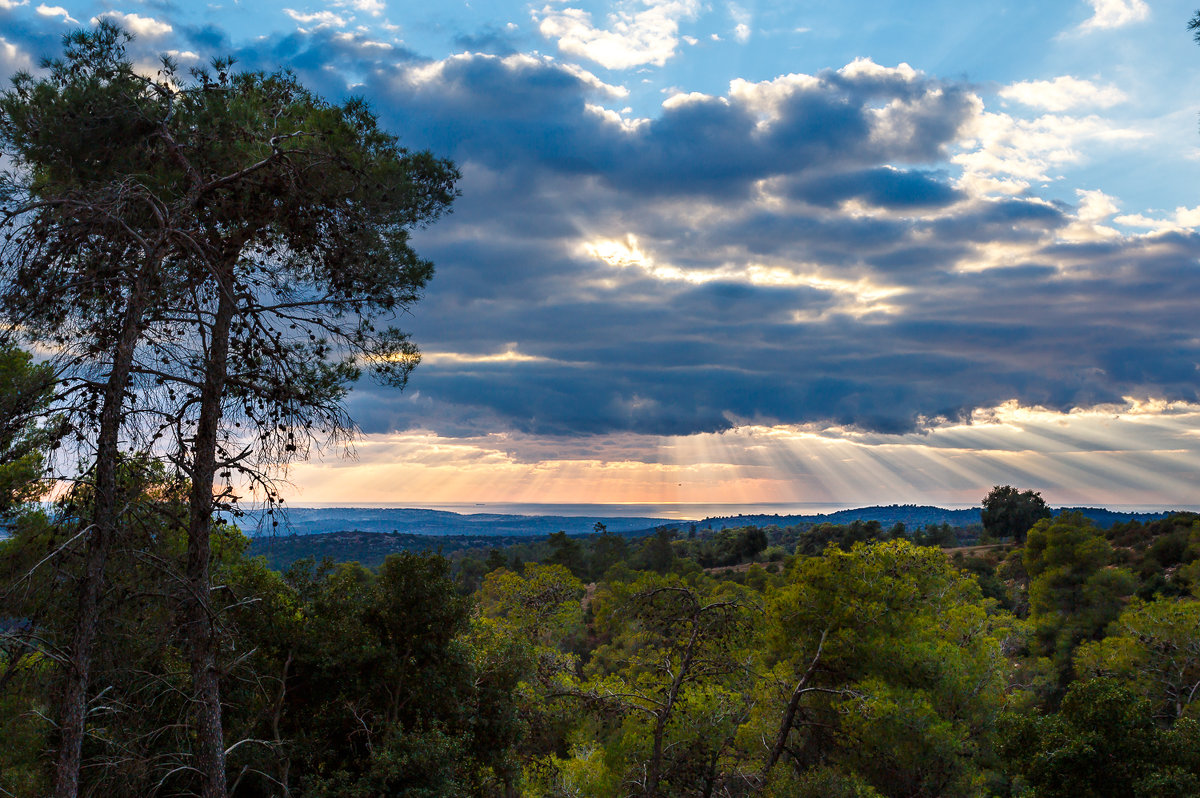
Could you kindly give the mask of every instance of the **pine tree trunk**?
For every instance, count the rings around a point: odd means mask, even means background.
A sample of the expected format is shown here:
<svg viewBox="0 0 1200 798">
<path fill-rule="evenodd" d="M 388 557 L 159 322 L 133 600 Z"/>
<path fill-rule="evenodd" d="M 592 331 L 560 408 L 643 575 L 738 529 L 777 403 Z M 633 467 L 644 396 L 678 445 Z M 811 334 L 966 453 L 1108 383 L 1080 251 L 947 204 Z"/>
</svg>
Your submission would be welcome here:
<svg viewBox="0 0 1200 798">
<path fill-rule="evenodd" d="M 218 305 L 211 329 L 194 446 L 186 575 L 188 591 L 185 614 L 197 725 L 196 767 L 202 773 L 202 798 L 226 798 L 225 754 L 217 663 L 215 613 L 211 603 L 210 546 L 218 430 L 222 415 L 222 399 L 226 383 L 230 329 L 235 307 L 229 268 L 221 276 L 226 278 L 219 287 Z"/>
<path fill-rule="evenodd" d="M 60 698 L 59 715 L 60 738 L 54 777 L 54 798 L 77 798 L 83 741 L 86 729 L 87 709 L 93 645 L 99 624 L 99 603 L 104 588 L 106 560 L 118 528 L 117 465 L 119 454 L 119 433 L 124 414 L 124 395 L 128 382 L 147 304 L 145 287 L 140 279 L 131 292 L 108 379 L 103 393 L 95 467 L 95 479 L 91 528 L 86 537 L 85 566 L 79 586 L 79 597 L 67 671 Z"/>
</svg>

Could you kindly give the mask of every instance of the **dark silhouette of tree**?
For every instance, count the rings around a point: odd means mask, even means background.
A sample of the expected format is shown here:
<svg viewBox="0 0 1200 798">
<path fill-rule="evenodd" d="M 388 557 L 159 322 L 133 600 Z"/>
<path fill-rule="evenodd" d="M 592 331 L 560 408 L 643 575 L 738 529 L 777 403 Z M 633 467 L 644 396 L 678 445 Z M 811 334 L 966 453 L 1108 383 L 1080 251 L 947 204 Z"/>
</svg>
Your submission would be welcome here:
<svg viewBox="0 0 1200 798">
<path fill-rule="evenodd" d="M 1011 538 L 1018 543 L 1023 542 L 1029 529 L 1039 520 L 1050 517 L 1052 513 L 1039 493 L 1031 490 L 1022 492 L 1010 486 L 995 486 L 983 500 L 981 518 L 983 527 L 988 534 L 996 538 Z"/>
</svg>

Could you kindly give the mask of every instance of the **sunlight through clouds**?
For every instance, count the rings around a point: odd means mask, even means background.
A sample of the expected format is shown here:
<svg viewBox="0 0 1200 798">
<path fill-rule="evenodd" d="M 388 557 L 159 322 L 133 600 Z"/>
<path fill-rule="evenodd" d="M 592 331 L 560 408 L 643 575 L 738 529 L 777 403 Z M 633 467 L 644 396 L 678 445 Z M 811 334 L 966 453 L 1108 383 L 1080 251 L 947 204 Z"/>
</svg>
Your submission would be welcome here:
<svg viewBox="0 0 1200 798">
<path fill-rule="evenodd" d="M 426 432 L 368 436 L 359 448 L 357 462 L 295 465 L 290 476 L 297 488 L 291 501 L 327 503 L 351 492 L 365 502 L 453 502 L 469 495 L 479 501 L 571 503 L 592 502 L 641 503 L 909 503 L 915 495 L 935 504 L 974 506 L 993 484 L 1021 484 L 1037 488 L 1054 504 L 1186 506 L 1195 503 L 1194 487 L 1200 480 L 1200 404 L 1130 399 L 1121 404 L 1058 412 L 1012 402 L 978 411 L 963 421 L 933 420 L 913 433 L 888 435 L 845 427 L 744 424 L 723 432 L 668 437 L 617 435 L 554 440 L 517 435 L 454 439 Z"/>
</svg>

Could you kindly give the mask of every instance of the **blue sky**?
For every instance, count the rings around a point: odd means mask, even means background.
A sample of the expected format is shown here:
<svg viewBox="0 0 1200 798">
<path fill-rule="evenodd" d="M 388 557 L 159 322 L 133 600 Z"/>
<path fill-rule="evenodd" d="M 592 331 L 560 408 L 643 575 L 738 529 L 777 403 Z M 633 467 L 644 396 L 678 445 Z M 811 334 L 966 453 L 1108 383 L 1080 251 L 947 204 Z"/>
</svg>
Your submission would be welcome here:
<svg viewBox="0 0 1200 798">
<path fill-rule="evenodd" d="M 1193 505 L 1200 478 L 1200 233 L 1200 52 L 1186 28 L 1192 5 L 1151 0 L 1065 0 L 1055 3 L 713 2 L 666 0 L 403 4 L 374 0 L 184 4 L 163 0 L 114 4 L 0 0 L 0 72 L 34 67 L 69 29 L 106 16 L 134 31 L 139 62 L 168 51 L 186 65 L 233 53 L 244 69 L 290 68 L 331 100 L 360 93 L 407 145 L 451 157 L 463 168 L 462 197 L 452 215 L 416 238 L 439 272 L 406 324 L 426 355 L 404 395 L 363 384 L 350 406 L 364 433 L 356 458 L 294 466 L 296 501 L 465 502 L 977 502 L 993 483 L 1036 488 L 1054 503 Z"/>
</svg>

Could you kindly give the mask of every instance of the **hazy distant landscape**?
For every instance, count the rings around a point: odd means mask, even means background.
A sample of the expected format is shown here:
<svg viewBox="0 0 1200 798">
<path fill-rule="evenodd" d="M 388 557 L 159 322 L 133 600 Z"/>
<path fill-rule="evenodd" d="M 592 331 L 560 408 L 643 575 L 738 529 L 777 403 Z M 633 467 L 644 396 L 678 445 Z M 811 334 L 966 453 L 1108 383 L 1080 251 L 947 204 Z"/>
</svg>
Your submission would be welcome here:
<svg viewBox="0 0 1200 798">
<path fill-rule="evenodd" d="M 236 523 L 252 537 L 265 536 L 307 535 L 337 532 L 395 533 L 434 536 L 538 536 L 562 530 L 571 535 L 591 534 L 596 523 L 603 523 L 609 532 L 629 535 L 648 534 L 658 527 L 686 528 L 690 524 L 718 529 L 727 527 L 832 523 L 842 524 L 857 520 L 874 521 L 890 526 L 898 522 L 910 527 L 945 523 L 955 527 L 966 527 L 980 522 L 980 509 L 951 509 L 913 505 L 891 505 L 847 509 L 824 513 L 801 514 L 755 513 L 674 518 L 605 515 L 602 507 L 591 507 L 592 513 L 574 515 L 455 512 L 412 508 L 326 507 L 317 508 L 293 507 L 269 517 L 249 513 Z M 1105 529 L 1118 521 L 1136 520 L 1147 521 L 1168 516 L 1171 511 L 1117 511 L 1094 508 L 1056 508 L 1056 512 L 1078 510 Z M 277 519 L 280 525 L 272 528 L 271 521 Z"/>
</svg>

